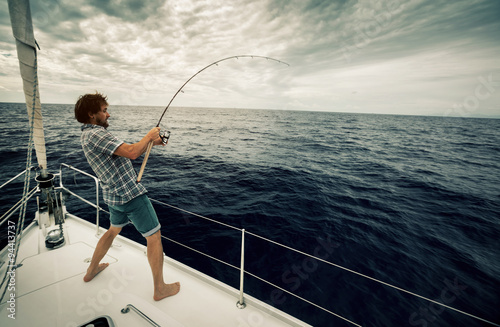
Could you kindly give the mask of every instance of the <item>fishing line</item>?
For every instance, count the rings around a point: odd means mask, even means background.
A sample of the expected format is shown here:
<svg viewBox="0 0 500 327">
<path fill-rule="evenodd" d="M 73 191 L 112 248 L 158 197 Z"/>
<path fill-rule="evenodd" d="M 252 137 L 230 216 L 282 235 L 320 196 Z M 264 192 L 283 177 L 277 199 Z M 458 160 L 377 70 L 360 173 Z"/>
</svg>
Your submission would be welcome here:
<svg viewBox="0 0 500 327">
<path fill-rule="evenodd" d="M 185 92 L 181 90 L 192 80 L 192 79 L 205 70 L 221 62 L 232 59 L 247 58 L 257 58 L 269 60 L 274 61 L 278 63 L 283 64 L 290 66 L 288 63 L 269 57 L 265 56 L 253 55 L 237 55 L 218 60 L 206 66 L 197 72 L 188 79 L 177 91 L 171 99 L 166 107 L 163 112 L 160 118 L 156 127 L 160 127 L 160 124 L 163 118 L 170 106 L 173 101 L 180 92 Z M 137 180 L 138 184 L 140 182 L 153 144 L 154 143 L 150 142 L 147 149 Z M 164 144 L 167 143 L 170 136 L 170 131 L 163 131 L 165 132 L 160 132 L 160 136 Z"/>
<path fill-rule="evenodd" d="M 251 55 L 236 55 L 238 56 L 233 56 L 222 59 L 221 59 L 210 64 L 200 70 L 188 79 L 177 91 L 172 98 L 163 112 L 160 118 L 156 127 L 159 127 L 160 123 L 171 104 L 175 98 L 182 90 L 187 83 L 188 83 L 196 76 L 200 73 L 212 66 L 224 61 L 232 59 L 245 58 L 251 57 L 249 58 L 260 58 L 274 61 L 285 65 L 290 66 L 289 64 L 279 60 L 272 58 L 263 56 Z"/>
</svg>

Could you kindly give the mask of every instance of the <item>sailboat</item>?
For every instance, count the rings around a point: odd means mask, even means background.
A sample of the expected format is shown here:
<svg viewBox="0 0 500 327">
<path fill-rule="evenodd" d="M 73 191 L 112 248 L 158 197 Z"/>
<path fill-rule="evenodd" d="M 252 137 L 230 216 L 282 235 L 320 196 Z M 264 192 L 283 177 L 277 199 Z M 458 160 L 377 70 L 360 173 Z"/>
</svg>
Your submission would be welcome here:
<svg viewBox="0 0 500 327">
<path fill-rule="evenodd" d="M 298 296 L 245 270 L 245 235 L 250 234 L 267 242 L 365 278 L 468 316 L 493 326 L 499 325 L 397 287 L 256 235 L 232 226 L 241 233 L 240 266 L 224 263 L 234 269 L 239 276 L 239 289 L 226 284 L 170 257 L 164 256 L 164 270 L 168 281 L 180 281 L 183 287 L 178 295 L 154 302 L 151 289 L 152 281 L 144 245 L 119 235 L 102 261 L 111 263 L 108 268 L 88 284 L 83 281 L 91 256 L 104 230 L 99 223 L 99 214 L 104 211 L 99 202 L 99 179 L 66 163 L 49 170 L 47 162 L 37 71 L 37 44 L 34 37 L 29 0 L 8 0 L 13 32 L 16 42 L 30 128 L 30 140 L 28 144 L 26 166 L 18 169 L 19 173 L 1 185 L 0 189 L 24 177 L 24 188 L 21 200 L 0 217 L 0 225 L 8 243 L 0 252 L 0 276 L 2 280 L 0 291 L 0 326 L 60 326 L 64 327 L 105 326 L 311 326 L 306 322 L 275 308 L 269 303 L 245 293 L 245 278 L 250 276 L 270 285 L 279 293 L 293 296 L 322 311 L 330 318 L 325 325 L 334 325 L 338 322 L 355 326 L 359 324 Z M 63 184 L 64 176 L 69 173 L 83 175 L 95 188 L 95 202 L 85 199 Z M 70 194 L 92 207 L 95 212 L 95 224 L 75 215 L 65 202 L 65 194 Z M 197 218 L 220 224 L 214 220 L 161 203 Z M 28 201 L 36 202 L 36 208 L 32 213 L 27 210 Z M 221 261 L 196 249 L 188 248 L 214 260 Z M 35 150 L 37 163 L 33 165 L 32 146 Z M 26 217 L 34 219 L 24 228 Z"/>
<path fill-rule="evenodd" d="M 25 177 L 25 187 L 22 199 L 2 217 L 1 224 L 6 231 L 8 244 L 0 253 L 0 273 L 2 280 L 0 307 L 0 325 L 5 326 L 221 326 L 253 326 L 255 322 L 267 326 L 308 326 L 307 324 L 243 292 L 244 262 L 244 243 L 242 239 L 242 254 L 240 270 L 242 287 L 238 290 L 196 270 L 168 257 L 164 257 L 164 270 L 168 275 L 168 280 L 179 280 L 182 284 L 182 291 L 174 297 L 155 302 L 151 292 L 152 279 L 145 253 L 145 246 L 125 237 L 118 236 L 103 261 L 110 263 L 106 273 L 98 276 L 90 283 L 84 283 L 83 278 L 91 256 L 104 229 L 99 226 L 99 213 L 103 210 L 99 203 L 99 181 L 96 177 L 75 168 L 68 164 L 62 164 L 55 173 L 51 173 L 47 164 L 42 114 L 37 73 L 37 44 L 34 37 L 29 0 L 8 1 L 14 37 L 15 37 L 30 126 L 30 139 L 28 150 L 30 155 L 34 144 L 37 164 L 29 154 L 25 169 L 19 168 L 20 172 L 2 185 L 1 189 L 16 180 Z M 95 184 L 96 199 L 94 203 L 84 199 L 63 185 L 63 175 L 69 171 L 83 175 Z M 71 213 L 71 209 L 66 207 L 63 194 L 72 194 L 96 209 L 96 224 L 91 223 Z M 26 212 L 26 202 L 36 200 L 36 212 Z M 30 224 L 24 228 L 24 220 L 34 218 Z M 31 183 L 35 172 L 35 186 Z M 19 219 L 12 218 L 19 213 Z"/>
<path fill-rule="evenodd" d="M 0 304 L 0 325 L 5 326 L 222 326 L 250 325 L 255 321 L 262 321 L 267 326 L 306 326 L 307 324 L 200 272 L 168 257 L 164 257 L 164 271 L 168 271 L 168 278 L 182 281 L 182 292 L 173 298 L 155 302 L 151 294 L 152 276 L 146 268 L 148 264 L 144 246 L 119 235 L 103 262 L 111 263 L 106 274 L 101 274 L 90 283 L 84 283 L 83 277 L 94 249 L 103 231 L 99 226 L 99 182 L 97 178 L 66 164 L 62 165 L 57 173 L 50 173 L 47 164 L 37 72 L 37 46 L 33 33 L 29 1 L 8 1 L 14 35 L 16 42 L 30 125 L 30 143 L 34 144 L 37 164 L 35 186 L 30 186 L 33 164 L 27 159 L 27 168 L 2 185 L 2 188 L 18 178 L 25 177 L 27 190 L 18 204 L 1 218 L 8 235 L 8 243 L 0 255 L 0 274 L 3 278 L 2 289 L 3 295 Z M 65 204 L 63 192 L 74 193 L 61 183 L 63 174 L 68 171 L 85 175 L 95 184 L 96 202 L 91 204 L 96 210 L 96 225 L 92 224 L 72 214 Z M 36 198 L 37 204 L 36 212 L 26 212 L 26 202 Z M 22 228 L 23 220 L 31 215 L 34 219 L 26 228 Z M 18 221 L 11 217 L 24 209 Z M 240 267 L 242 276 L 245 271 Z"/>
</svg>

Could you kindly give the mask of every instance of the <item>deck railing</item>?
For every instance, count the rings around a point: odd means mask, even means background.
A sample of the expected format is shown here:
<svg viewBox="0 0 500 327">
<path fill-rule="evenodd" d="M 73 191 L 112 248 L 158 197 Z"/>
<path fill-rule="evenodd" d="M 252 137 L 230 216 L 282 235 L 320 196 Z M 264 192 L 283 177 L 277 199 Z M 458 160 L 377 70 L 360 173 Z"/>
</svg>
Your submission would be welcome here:
<svg viewBox="0 0 500 327">
<path fill-rule="evenodd" d="M 249 272 L 245 271 L 244 267 L 245 247 L 245 236 L 248 235 L 261 239 L 268 243 L 277 245 L 283 248 L 308 257 L 331 266 L 372 281 L 415 297 L 470 317 L 483 322 L 489 325 L 500 327 L 500 324 L 495 323 L 463 311 L 434 300 L 404 289 L 394 285 L 374 278 L 345 267 L 341 266 L 318 257 L 293 248 L 250 232 L 218 221 L 171 205 L 154 199 L 150 200 L 161 205 L 170 207 L 183 213 L 209 221 L 241 232 L 241 242 L 240 267 L 237 267 L 203 252 L 199 250 L 190 247 L 172 239 L 162 235 L 162 237 L 181 246 L 198 253 L 213 260 L 215 260 L 240 271 L 240 283 L 239 298 L 236 305 L 241 309 L 245 308 L 244 291 L 244 281 L 245 275 L 251 276 L 302 301 L 344 321 L 355 326 L 362 326 L 356 323 L 294 293 L 270 282 L 263 278 Z M 73 167 L 66 165 L 66 166 L 74 169 Z"/>
<path fill-rule="evenodd" d="M 99 179 L 96 177 L 86 172 L 64 163 L 62 163 L 59 169 L 59 173 L 53 175 L 59 178 L 59 186 L 54 189 L 61 189 L 67 192 L 82 201 L 96 209 L 96 235 L 100 235 L 99 228 L 99 215 L 100 211 L 108 212 L 99 206 Z M 95 186 L 95 191 L 96 197 L 95 204 L 72 191 L 68 188 L 63 185 L 63 167 L 67 168 L 74 171 L 93 179 Z M 17 211 L 21 206 L 32 198 L 38 191 L 38 187 L 35 185 L 29 192 L 26 197 L 20 200 L 5 213 L 0 217 L 0 226 Z M 0 186 L 0 190 L 13 182 L 22 176 L 27 173 L 28 170 L 24 170 L 12 178 L 5 182 Z M 29 170 L 35 169 L 32 166 Z"/>
<path fill-rule="evenodd" d="M 361 326 L 319 305 L 301 297 L 266 280 L 252 273 L 245 271 L 245 236 L 250 235 L 264 240 L 267 242 L 276 244 L 294 251 L 303 254 L 316 258 L 315 257 L 265 238 L 256 234 L 249 232 L 244 229 L 238 228 L 204 216 L 191 212 L 151 198 L 151 201 L 163 206 L 166 206 L 188 215 L 202 219 L 241 232 L 241 238 L 240 261 L 240 266 L 238 267 L 201 251 L 188 246 L 182 243 L 162 235 L 162 238 L 216 261 L 224 264 L 239 271 L 240 275 L 239 287 L 239 297 L 236 306 L 242 310 L 246 307 L 244 295 L 244 285 L 245 275 L 251 276 L 271 286 L 295 297 L 300 300 L 316 307 L 355 326 Z M 63 163 L 59 173 L 60 187 L 96 209 L 96 227 L 99 231 L 99 211 L 103 210 L 99 205 L 98 180 L 96 177 L 72 166 Z M 87 200 L 71 191 L 62 184 L 63 176 L 63 172 L 62 167 L 66 167 L 74 171 L 93 178 L 96 184 L 96 202 L 95 204 Z M 321 260 L 319 257 L 315 259 Z"/>
<path fill-rule="evenodd" d="M 96 236 L 100 236 L 100 232 L 99 215 L 100 211 L 108 212 L 99 206 L 100 197 L 99 196 L 99 179 L 96 177 L 86 172 L 65 163 L 61 163 L 58 176 L 59 176 L 60 189 L 63 189 L 70 194 L 76 197 L 80 200 L 95 208 L 96 210 Z M 63 185 L 63 167 L 65 167 L 88 177 L 92 178 L 95 184 L 95 188 L 96 200 L 95 204 L 82 197 L 69 189 Z"/>
<path fill-rule="evenodd" d="M 267 284 L 292 296 L 329 314 L 345 321 L 355 326 L 362 326 L 325 308 L 294 293 L 270 282 L 263 278 L 254 274 L 244 270 L 245 242 L 245 236 L 248 235 L 264 240 L 268 243 L 277 245 L 289 250 L 332 265 L 334 264 L 314 256 L 279 243 L 261 236 L 236 227 L 218 221 L 171 205 L 151 198 L 151 201 L 171 208 L 179 211 L 184 214 L 188 214 L 197 217 L 241 232 L 241 250 L 240 267 L 237 267 L 203 252 L 192 248 L 168 237 L 162 235 L 162 238 L 214 260 L 240 271 L 240 282 L 239 299 L 236 304 L 238 308 L 242 309 L 246 307 L 244 299 L 244 281 L 245 275 L 253 277 Z"/>
<path fill-rule="evenodd" d="M 150 199 L 155 203 L 172 208 L 186 214 L 206 220 L 241 232 L 241 243 L 240 266 L 238 267 L 196 249 L 192 248 L 177 241 L 163 236 L 162 237 L 183 247 L 224 264 L 240 271 L 240 283 L 239 298 L 236 306 L 242 309 L 245 307 L 244 290 L 244 281 L 245 275 L 251 276 L 304 302 L 309 304 L 349 323 L 356 326 L 360 325 L 329 310 L 315 303 L 303 298 L 256 275 L 246 271 L 244 266 L 245 248 L 245 236 L 248 235 L 264 240 L 266 242 L 277 245 L 283 248 L 327 264 L 331 266 L 351 273 L 405 293 L 470 317 L 492 326 L 500 326 L 499 324 L 484 319 L 428 298 L 374 278 L 344 267 L 325 260 L 316 256 L 303 252 L 277 242 L 247 231 L 215 220 L 171 205 L 154 199 Z M 62 189 L 73 195 L 80 200 L 90 205 L 96 209 L 96 232 L 99 236 L 99 211 L 106 211 L 99 206 L 99 180 L 94 176 L 72 166 L 63 163 L 61 164 L 59 174 L 55 174 L 59 179 L 59 185 L 58 189 Z M 96 203 L 87 200 L 73 192 L 63 185 L 63 167 L 84 175 L 93 179 L 96 187 Z M 0 219 L 0 225 L 17 210 L 21 204 L 29 200 L 36 192 L 36 187 L 30 191 L 27 197 L 22 199 L 11 209 L 12 213 L 3 215 Z M 0 186 L 0 189 L 23 175 L 27 171 L 24 171 Z"/>
</svg>

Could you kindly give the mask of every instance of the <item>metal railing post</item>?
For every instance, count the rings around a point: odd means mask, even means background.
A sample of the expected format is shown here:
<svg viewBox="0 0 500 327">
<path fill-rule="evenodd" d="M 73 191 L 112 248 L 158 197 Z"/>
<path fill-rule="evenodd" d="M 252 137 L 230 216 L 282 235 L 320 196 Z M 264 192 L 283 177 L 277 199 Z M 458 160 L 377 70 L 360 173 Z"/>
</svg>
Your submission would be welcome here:
<svg viewBox="0 0 500 327">
<path fill-rule="evenodd" d="M 91 205 L 93 205 L 93 204 L 65 188 L 62 181 L 63 179 L 62 168 L 63 166 L 75 171 L 92 178 L 95 182 L 96 188 L 96 205 L 95 203 L 96 211 L 96 235 L 98 238 L 100 233 L 99 230 L 100 226 L 99 225 L 99 212 L 101 209 L 99 205 L 99 179 L 96 177 L 86 172 L 64 163 L 62 163 L 61 162 L 59 175 L 60 179 L 60 187 L 67 190 L 67 191 L 76 196 L 81 200 Z"/>
<path fill-rule="evenodd" d="M 96 235 L 98 238 L 100 233 L 99 230 L 100 227 L 99 222 L 99 213 L 100 209 L 99 204 L 99 180 L 97 179 L 95 179 L 96 187 Z"/>
<path fill-rule="evenodd" d="M 240 293 L 239 300 L 236 304 L 236 306 L 240 309 L 244 309 L 246 306 L 243 296 L 244 280 L 244 261 L 245 247 L 244 243 L 245 235 L 245 229 L 242 229 L 241 251 L 241 255 L 240 276 Z"/>
</svg>

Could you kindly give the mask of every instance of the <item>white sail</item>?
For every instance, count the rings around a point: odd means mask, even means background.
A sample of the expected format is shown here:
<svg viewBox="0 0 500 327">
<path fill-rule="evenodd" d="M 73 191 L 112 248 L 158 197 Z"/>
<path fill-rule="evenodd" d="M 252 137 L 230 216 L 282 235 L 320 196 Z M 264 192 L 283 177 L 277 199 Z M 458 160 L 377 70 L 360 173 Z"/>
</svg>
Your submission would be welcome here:
<svg viewBox="0 0 500 327">
<path fill-rule="evenodd" d="M 47 169 L 47 164 L 44 133 L 38 84 L 36 56 L 36 49 L 37 45 L 34 36 L 30 9 L 29 0 L 8 0 L 9 9 L 13 34 L 16 40 L 17 51 L 24 91 L 27 109 L 31 126 L 31 120 L 34 116 L 33 131 L 33 136 L 37 160 L 40 168 Z"/>
</svg>

